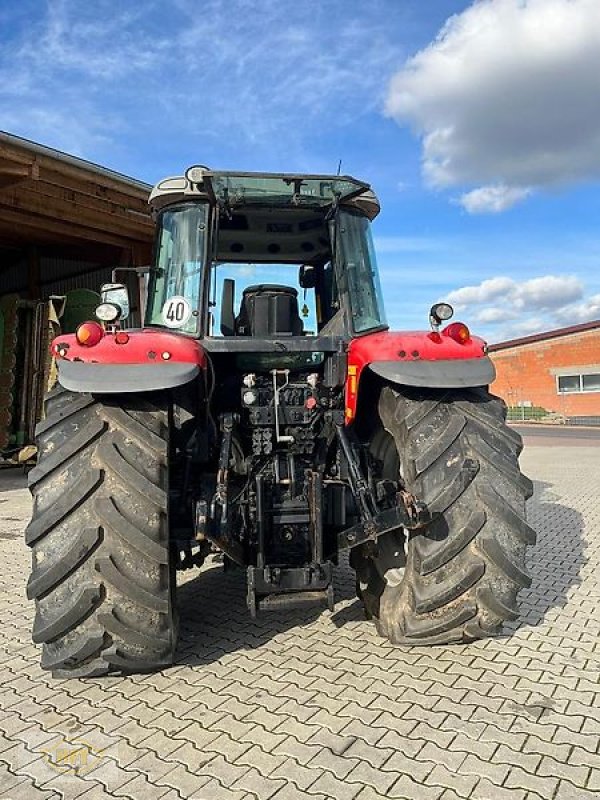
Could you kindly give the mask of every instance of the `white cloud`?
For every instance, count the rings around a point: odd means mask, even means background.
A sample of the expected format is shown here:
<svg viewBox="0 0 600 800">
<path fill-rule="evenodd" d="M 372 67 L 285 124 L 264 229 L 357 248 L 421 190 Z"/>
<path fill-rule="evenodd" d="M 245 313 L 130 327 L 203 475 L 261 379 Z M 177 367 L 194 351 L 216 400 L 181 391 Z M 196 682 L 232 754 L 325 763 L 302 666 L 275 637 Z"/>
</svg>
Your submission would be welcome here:
<svg viewBox="0 0 600 800">
<path fill-rule="evenodd" d="M 448 293 L 445 297 L 466 320 L 482 326 L 480 333 L 492 341 L 499 341 L 577 323 L 600 319 L 600 293 L 586 297 L 585 286 L 580 279 L 572 275 L 547 275 L 522 281 L 503 276 L 486 279 L 475 285 L 465 286 Z"/>
<path fill-rule="evenodd" d="M 580 279 L 574 276 L 543 276 L 545 277 L 534 278 L 517 285 L 515 301 L 517 308 L 548 310 L 556 309 L 567 303 L 577 300 L 583 296 L 584 286 Z"/>
<path fill-rule="evenodd" d="M 458 201 L 468 213 L 498 213 L 507 210 L 531 194 L 531 189 L 527 188 L 514 187 L 510 187 L 503 185 L 491 185 L 478 188 L 461 195 Z"/>
<path fill-rule="evenodd" d="M 98 14 L 98 8 L 77 7 L 76 14 L 74 4 L 68 0 L 55 0 L 47 6 L 48 13 L 35 49 L 31 48 L 29 42 L 25 43 L 19 54 L 33 66 L 45 66 L 49 71 L 67 70 L 105 82 L 113 82 L 132 72 L 151 68 L 156 62 L 164 43 L 163 38 L 146 36 L 140 24 L 146 11 L 141 5 L 136 11 L 132 3 L 126 11 Z M 132 29 L 137 31 L 136 38 L 131 36 Z"/>
<path fill-rule="evenodd" d="M 517 318 L 518 314 L 513 310 L 509 308 L 493 307 L 493 306 L 482 309 L 475 314 L 475 321 L 482 323 L 496 323 L 503 322 Z"/>
<path fill-rule="evenodd" d="M 508 277 L 501 276 L 485 280 L 478 285 L 463 287 L 448 294 L 446 299 L 460 310 L 470 307 L 486 305 L 493 301 L 496 308 L 500 300 L 509 312 L 553 311 L 561 308 L 582 298 L 584 289 L 582 282 L 576 276 L 557 276 L 549 275 L 520 282 Z M 480 315 L 485 310 L 481 308 Z"/>
<path fill-rule="evenodd" d="M 556 320 L 567 325 L 582 323 L 594 320 L 600 319 L 600 294 L 595 294 L 583 302 L 578 304 L 569 305 L 555 313 Z"/>
<path fill-rule="evenodd" d="M 505 298 L 513 291 L 515 284 L 513 279 L 506 277 L 494 277 L 496 278 L 486 279 L 478 285 L 472 286 L 467 286 L 451 292 L 447 295 L 447 299 L 451 304 L 455 305 L 458 310 L 472 305 L 477 305 Z"/>
<path fill-rule="evenodd" d="M 494 341 L 504 341 L 543 332 L 549 330 L 552 326 L 546 317 L 535 317 L 524 319 L 514 322 L 501 328 L 493 338 Z"/>
<path fill-rule="evenodd" d="M 386 104 L 386 113 L 402 124 L 410 124 L 422 138 L 424 176 L 432 187 L 471 186 L 480 187 L 463 195 L 460 202 L 470 211 L 499 211 L 526 197 L 531 188 L 550 187 L 600 177 L 600 2 L 596 0 L 481 0 L 448 20 L 435 41 L 411 58 L 391 81 Z"/>
</svg>

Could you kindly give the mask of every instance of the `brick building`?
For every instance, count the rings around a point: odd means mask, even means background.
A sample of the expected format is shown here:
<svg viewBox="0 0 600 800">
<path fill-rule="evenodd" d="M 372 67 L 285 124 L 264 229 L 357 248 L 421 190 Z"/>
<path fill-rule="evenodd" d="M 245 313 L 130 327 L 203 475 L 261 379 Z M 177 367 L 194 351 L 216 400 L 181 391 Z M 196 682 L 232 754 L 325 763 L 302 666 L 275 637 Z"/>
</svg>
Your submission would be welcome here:
<svg viewBox="0 0 600 800">
<path fill-rule="evenodd" d="M 529 416 L 528 408 L 533 416 L 543 416 L 544 412 L 563 416 L 577 422 L 591 422 L 600 423 L 600 320 L 490 345 L 489 351 L 497 369 L 497 378 L 491 388 L 494 393 L 500 395 L 511 409 L 519 408 L 524 418 Z"/>
</svg>

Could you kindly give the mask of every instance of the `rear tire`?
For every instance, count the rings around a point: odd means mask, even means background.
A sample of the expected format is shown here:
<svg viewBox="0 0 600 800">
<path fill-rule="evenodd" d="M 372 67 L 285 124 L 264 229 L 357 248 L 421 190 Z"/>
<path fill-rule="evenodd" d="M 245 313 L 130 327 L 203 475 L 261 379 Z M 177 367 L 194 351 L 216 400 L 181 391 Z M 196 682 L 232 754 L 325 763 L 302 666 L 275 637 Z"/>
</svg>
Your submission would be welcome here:
<svg viewBox="0 0 600 800">
<path fill-rule="evenodd" d="M 520 471 L 517 458 L 523 446 L 519 435 L 505 424 L 505 404 L 483 389 L 441 391 L 385 387 L 380 394 L 379 411 L 382 427 L 373 438 L 370 452 L 380 463 L 383 476 L 398 479 L 399 473 L 406 488 L 424 502 L 436 516 L 426 529 L 409 533 L 398 531 L 381 538 L 374 554 L 363 548 L 352 558 L 367 615 L 375 618 L 379 633 L 398 644 L 427 645 L 468 641 L 499 632 L 504 621 L 518 618 L 516 601 L 519 590 L 531 583 L 525 564 L 525 546 L 535 543 L 535 533 L 525 521 L 525 500 L 532 495 L 532 484 Z"/>
<path fill-rule="evenodd" d="M 97 396 L 71 393 L 57 385 L 46 400 L 46 418 L 37 426 L 38 464 L 28 477 L 34 503 L 32 519 L 26 531 L 26 542 L 32 549 L 32 570 L 26 593 L 37 604 L 32 640 L 43 645 L 42 667 L 61 677 L 88 677 L 114 672 L 150 671 L 171 664 L 176 646 L 175 576 L 170 557 L 168 517 L 169 405 L 164 396 Z"/>
</svg>

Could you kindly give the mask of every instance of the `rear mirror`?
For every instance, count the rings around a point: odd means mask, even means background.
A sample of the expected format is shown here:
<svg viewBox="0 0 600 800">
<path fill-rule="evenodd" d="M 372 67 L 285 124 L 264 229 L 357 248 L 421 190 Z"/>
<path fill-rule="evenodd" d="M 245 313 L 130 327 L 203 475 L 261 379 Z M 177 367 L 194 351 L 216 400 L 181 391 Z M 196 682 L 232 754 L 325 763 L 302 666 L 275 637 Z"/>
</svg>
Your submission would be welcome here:
<svg viewBox="0 0 600 800">
<path fill-rule="evenodd" d="M 306 289 L 314 288 L 316 283 L 316 270 L 314 266 L 309 264 L 305 264 L 300 267 L 299 272 L 299 284 L 301 288 Z"/>
<path fill-rule="evenodd" d="M 107 303 L 118 307 L 119 311 L 118 320 L 124 320 L 130 315 L 130 301 L 127 287 L 123 284 L 117 283 L 103 284 L 100 291 L 102 304 Z"/>
</svg>

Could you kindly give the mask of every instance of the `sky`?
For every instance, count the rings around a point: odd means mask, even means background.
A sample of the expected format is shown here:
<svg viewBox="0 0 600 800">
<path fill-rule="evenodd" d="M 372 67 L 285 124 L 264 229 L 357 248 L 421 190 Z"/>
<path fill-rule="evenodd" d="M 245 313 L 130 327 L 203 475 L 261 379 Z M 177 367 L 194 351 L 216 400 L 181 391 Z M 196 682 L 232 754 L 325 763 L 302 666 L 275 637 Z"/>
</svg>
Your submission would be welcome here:
<svg viewBox="0 0 600 800">
<path fill-rule="evenodd" d="M 341 171 L 371 183 L 383 207 L 373 226 L 388 319 L 394 330 L 427 328 L 429 305 L 444 299 L 455 305 L 456 317 L 491 342 L 600 318 L 600 2 L 596 0 L 315 0 L 94 0 L 0 0 L 0 128 L 152 183 L 201 162 L 215 169 L 327 173 Z"/>
</svg>

